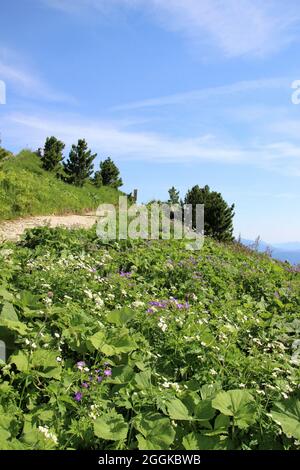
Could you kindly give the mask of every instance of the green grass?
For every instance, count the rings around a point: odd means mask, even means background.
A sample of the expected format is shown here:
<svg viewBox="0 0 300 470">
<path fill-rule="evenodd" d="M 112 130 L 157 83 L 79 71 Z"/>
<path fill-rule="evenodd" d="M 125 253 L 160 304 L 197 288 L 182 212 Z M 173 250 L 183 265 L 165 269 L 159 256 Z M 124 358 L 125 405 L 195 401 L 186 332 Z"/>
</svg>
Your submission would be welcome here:
<svg viewBox="0 0 300 470">
<path fill-rule="evenodd" d="M 18 155 L 4 161 L 0 166 L 0 220 L 12 219 L 25 216 L 76 213 L 83 213 L 87 211 L 95 209 L 101 203 L 108 203 L 117 204 L 119 193 L 117 190 L 108 187 L 96 188 L 91 184 L 87 183 L 84 187 L 80 188 L 67 184 L 59 180 L 52 174 L 43 170 L 39 159 L 35 154 L 28 150 L 23 150 Z"/>
</svg>

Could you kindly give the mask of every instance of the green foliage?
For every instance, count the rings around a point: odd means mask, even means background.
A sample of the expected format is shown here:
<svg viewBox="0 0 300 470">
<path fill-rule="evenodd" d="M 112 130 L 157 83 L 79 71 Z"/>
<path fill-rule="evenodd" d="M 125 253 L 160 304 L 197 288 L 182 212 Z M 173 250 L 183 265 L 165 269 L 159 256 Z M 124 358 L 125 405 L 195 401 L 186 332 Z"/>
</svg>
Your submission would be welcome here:
<svg viewBox="0 0 300 470">
<path fill-rule="evenodd" d="M 300 272 L 257 253 L 243 250 L 237 245 L 224 245 L 206 237 L 202 251 L 192 253 L 184 249 L 185 241 L 124 241 L 105 244 L 97 238 L 95 231 L 52 229 L 46 227 L 28 231 L 19 244 L 0 244 L 0 336 L 8 346 L 8 360 L 0 364 L 0 449 L 90 449 L 101 450 L 120 449 L 162 450 L 251 449 L 300 449 L 299 364 L 295 359 L 300 330 Z"/>
<path fill-rule="evenodd" d="M 204 204 L 205 208 L 205 212 L 204 227 L 205 235 L 210 236 L 220 241 L 233 241 L 233 227 L 234 205 L 230 206 L 225 202 L 221 194 L 211 190 L 208 186 L 201 188 L 197 185 L 187 192 L 185 199 L 185 204 L 192 204 L 193 208 L 193 227 L 196 228 L 196 204 Z"/>
<path fill-rule="evenodd" d="M 14 155 L 12 153 L 0 146 L 0 162 L 8 158 L 10 158 Z M 0 142 L 1 144 L 1 140 Z"/>
<path fill-rule="evenodd" d="M 65 170 L 69 182 L 78 186 L 83 186 L 86 180 L 90 178 L 90 177 L 93 172 L 93 162 L 97 155 L 98 154 L 92 154 L 88 147 L 87 142 L 83 139 L 79 139 L 77 145 L 73 145 L 70 152 L 68 161 L 64 165 Z"/>
<path fill-rule="evenodd" d="M 296 439 L 300 440 L 300 400 L 296 400 L 295 398 L 292 398 L 279 403 L 275 403 L 275 407 L 271 414 L 273 420 L 281 426 L 284 432 L 287 436 L 296 438 Z"/>
<path fill-rule="evenodd" d="M 218 410 L 226 416 L 233 416 L 234 422 L 236 425 L 242 429 L 247 427 L 255 422 L 255 409 L 256 409 L 253 396 L 249 392 L 245 390 L 232 390 L 227 392 L 219 392 L 212 402 L 212 406 Z"/>
<path fill-rule="evenodd" d="M 107 159 L 100 163 L 100 173 L 97 172 L 96 175 L 98 174 L 98 179 L 101 175 L 102 184 L 105 186 L 110 186 L 117 189 L 123 185 L 122 179 L 120 178 L 120 174 L 119 170 L 115 164 L 111 159 L 109 156 Z"/>
<path fill-rule="evenodd" d="M 41 159 L 35 154 L 30 151 L 25 150 L 18 155 L 4 161 L 0 167 L 0 220 L 33 215 L 65 214 L 69 212 L 76 213 L 82 213 L 86 211 L 96 209 L 101 202 L 117 204 L 119 193 L 112 188 L 108 187 L 97 188 L 90 183 L 86 183 L 83 187 L 77 187 L 67 184 L 62 181 L 58 180 L 54 174 L 43 169 Z"/>
<path fill-rule="evenodd" d="M 47 137 L 44 147 L 43 152 L 41 156 L 42 166 L 46 171 L 51 171 L 59 173 L 62 167 L 63 153 L 64 147 L 65 149 L 65 144 L 57 139 L 53 136 L 51 137 Z"/>
<path fill-rule="evenodd" d="M 169 198 L 168 203 L 173 204 L 179 204 L 180 202 L 179 193 L 173 185 L 168 191 L 169 195 Z"/>
<path fill-rule="evenodd" d="M 92 180 L 94 185 L 99 188 L 99 187 L 103 186 L 103 179 L 101 173 L 101 171 L 97 171 L 97 173 L 96 171 Z"/>
</svg>

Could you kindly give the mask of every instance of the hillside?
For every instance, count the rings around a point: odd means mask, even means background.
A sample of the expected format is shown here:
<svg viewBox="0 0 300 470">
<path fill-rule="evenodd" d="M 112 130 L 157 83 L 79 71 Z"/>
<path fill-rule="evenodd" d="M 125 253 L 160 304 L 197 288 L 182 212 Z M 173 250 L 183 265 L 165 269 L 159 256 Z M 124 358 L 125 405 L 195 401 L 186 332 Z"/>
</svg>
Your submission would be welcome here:
<svg viewBox="0 0 300 470">
<path fill-rule="evenodd" d="M 95 231 L 37 228 L 28 233 L 21 243 L 1 245 L 0 255 L 0 325 L 9 356 L 7 365 L 0 366 L 0 449 L 164 449 L 299 449 L 300 399 L 299 386 L 300 276 L 297 270 L 237 245 L 223 245 L 206 238 L 204 248 L 198 252 L 187 251 L 183 241 L 133 241 L 104 244 L 96 237 Z"/>
<path fill-rule="evenodd" d="M 84 187 L 80 188 L 65 183 L 59 180 L 52 174 L 42 169 L 40 160 L 35 154 L 28 150 L 24 150 L 19 154 L 6 160 L 0 164 L 0 220 L 4 220 L 31 215 L 42 215 L 74 213 L 81 213 L 95 209 L 101 202 L 117 204 L 119 192 L 112 188 L 108 187 L 96 188 L 91 184 L 86 184 Z"/>
</svg>

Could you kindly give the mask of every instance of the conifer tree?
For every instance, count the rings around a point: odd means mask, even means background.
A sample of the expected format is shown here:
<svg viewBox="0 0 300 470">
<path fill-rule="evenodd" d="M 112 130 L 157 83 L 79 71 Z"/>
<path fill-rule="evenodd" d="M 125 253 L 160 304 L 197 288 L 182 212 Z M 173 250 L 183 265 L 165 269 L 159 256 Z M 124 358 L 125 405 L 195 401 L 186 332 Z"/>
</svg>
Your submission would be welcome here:
<svg viewBox="0 0 300 470">
<path fill-rule="evenodd" d="M 122 179 L 120 178 L 120 174 L 119 170 L 115 164 L 109 156 L 107 159 L 100 163 L 100 172 L 102 179 L 103 185 L 105 186 L 109 186 L 113 187 L 117 189 L 121 186 L 123 185 Z"/>
<path fill-rule="evenodd" d="M 58 172 L 61 168 L 61 164 L 63 159 L 63 151 L 65 147 L 65 144 L 57 139 L 56 137 L 52 136 L 47 138 L 44 147 L 43 151 L 38 151 L 41 158 L 42 164 L 44 169 L 48 171 Z"/>
<path fill-rule="evenodd" d="M 73 144 L 70 152 L 68 161 L 64 164 L 65 172 L 69 182 L 77 186 L 83 186 L 84 182 L 89 179 L 93 171 L 94 166 L 93 162 L 97 155 L 98 154 L 92 154 L 90 149 L 88 149 L 88 143 L 83 139 L 79 139 L 77 145 Z"/>
<path fill-rule="evenodd" d="M 234 204 L 230 206 L 225 201 L 220 193 L 210 190 L 209 185 L 201 188 L 197 185 L 187 192 L 184 203 L 188 204 L 192 204 L 193 210 L 193 228 L 196 228 L 195 218 L 196 220 L 196 204 L 204 204 L 204 230 L 205 234 L 214 238 L 220 241 L 233 241 L 233 228 Z"/>
</svg>

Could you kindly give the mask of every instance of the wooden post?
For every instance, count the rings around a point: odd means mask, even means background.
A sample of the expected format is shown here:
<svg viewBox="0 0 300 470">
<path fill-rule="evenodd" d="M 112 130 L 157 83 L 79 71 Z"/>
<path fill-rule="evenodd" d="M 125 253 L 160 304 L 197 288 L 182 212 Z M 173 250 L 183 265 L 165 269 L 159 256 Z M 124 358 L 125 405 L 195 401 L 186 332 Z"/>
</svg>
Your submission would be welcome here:
<svg viewBox="0 0 300 470">
<path fill-rule="evenodd" d="M 135 204 L 137 201 L 138 194 L 138 190 L 136 189 L 134 189 L 133 194 L 133 200 Z"/>
</svg>

